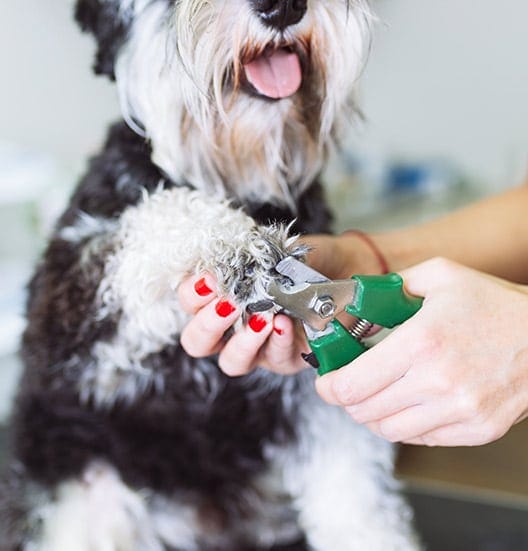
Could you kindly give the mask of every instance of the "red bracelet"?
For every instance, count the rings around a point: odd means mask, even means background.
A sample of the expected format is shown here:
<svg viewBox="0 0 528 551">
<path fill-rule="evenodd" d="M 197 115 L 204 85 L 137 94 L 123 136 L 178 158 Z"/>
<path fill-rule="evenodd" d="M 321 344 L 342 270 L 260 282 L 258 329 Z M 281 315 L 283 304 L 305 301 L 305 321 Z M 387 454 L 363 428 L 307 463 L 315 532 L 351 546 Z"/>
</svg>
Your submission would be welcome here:
<svg viewBox="0 0 528 551">
<path fill-rule="evenodd" d="M 386 274 L 390 272 L 389 268 L 388 263 L 384 256 L 380 250 L 369 235 L 360 230 L 354 229 L 344 231 L 342 235 L 354 235 L 367 244 L 376 258 L 379 264 L 380 268 L 382 274 Z"/>
</svg>

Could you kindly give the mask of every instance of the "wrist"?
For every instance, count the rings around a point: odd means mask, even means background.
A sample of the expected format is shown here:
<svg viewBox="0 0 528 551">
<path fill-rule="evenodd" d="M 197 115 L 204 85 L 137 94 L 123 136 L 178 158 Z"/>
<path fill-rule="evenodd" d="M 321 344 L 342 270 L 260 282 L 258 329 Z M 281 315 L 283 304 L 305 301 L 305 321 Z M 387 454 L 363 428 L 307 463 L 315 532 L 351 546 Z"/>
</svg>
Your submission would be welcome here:
<svg viewBox="0 0 528 551">
<path fill-rule="evenodd" d="M 355 267 L 354 273 L 369 274 L 385 274 L 391 271 L 387 258 L 374 237 L 374 236 L 357 229 L 351 229 L 344 232 L 341 236 L 341 244 L 344 249 L 343 253 L 344 257 L 350 260 L 350 265 Z M 349 272 L 346 277 L 351 275 Z"/>
<path fill-rule="evenodd" d="M 370 237 L 382 253 L 391 272 L 398 272 L 409 267 L 420 263 L 433 256 L 427 249 L 428 244 L 417 237 L 412 228 L 379 233 L 370 234 Z"/>
<path fill-rule="evenodd" d="M 355 230 L 346 231 L 338 237 L 342 256 L 351 260 L 347 264 L 348 268 L 353 266 L 355 270 L 343 275 L 348 278 L 352 273 L 360 274 L 380 274 L 384 272 L 397 272 L 423 261 L 431 257 L 427 249 L 428 245 L 427 240 L 423 239 L 411 229 L 394 230 L 382 233 L 365 233 Z"/>
<path fill-rule="evenodd" d="M 387 271 L 399 271 L 425 259 L 427 255 L 422 258 L 419 248 L 415 247 L 416 243 L 420 244 L 420 239 L 415 239 L 411 230 L 402 230 L 380 233 L 367 234 L 359 231 L 353 230 L 337 235 L 311 235 L 303 238 L 303 242 L 311 249 L 307 259 L 309 264 L 314 268 L 332 279 L 346 279 L 355 274 L 377 275 Z M 362 233 L 367 239 L 358 235 Z"/>
</svg>

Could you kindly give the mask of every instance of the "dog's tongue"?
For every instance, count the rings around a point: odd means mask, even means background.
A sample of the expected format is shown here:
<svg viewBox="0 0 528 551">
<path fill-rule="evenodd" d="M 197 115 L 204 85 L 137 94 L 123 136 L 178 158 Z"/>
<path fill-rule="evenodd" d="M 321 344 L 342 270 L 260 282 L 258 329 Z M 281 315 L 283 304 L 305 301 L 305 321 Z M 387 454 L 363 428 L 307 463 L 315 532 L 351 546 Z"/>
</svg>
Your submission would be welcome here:
<svg viewBox="0 0 528 551">
<path fill-rule="evenodd" d="M 285 98 L 294 94 L 300 88 L 302 81 L 302 75 L 300 63 L 298 55 L 283 49 L 269 53 L 265 53 L 244 66 L 247 78 L 259 93 L 270 98 L 277 99 Z"/>
</svg>

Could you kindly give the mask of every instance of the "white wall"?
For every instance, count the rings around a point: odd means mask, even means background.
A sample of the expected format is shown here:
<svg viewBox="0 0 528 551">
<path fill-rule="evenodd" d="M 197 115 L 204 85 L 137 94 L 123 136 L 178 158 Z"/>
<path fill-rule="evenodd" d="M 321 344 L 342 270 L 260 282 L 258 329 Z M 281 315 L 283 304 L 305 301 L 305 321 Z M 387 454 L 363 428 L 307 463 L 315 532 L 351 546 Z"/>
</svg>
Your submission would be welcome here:
<svg viewBox="0 0 528 551">
<path fill-rule="evenodd" d="M 0 142 L 18 143 L 29 148 L 54 154 L 63 162 L 76 164 L 88 153 L 96 150 L 104 133 L 105 122 L 112 119 L 118 111 L 113 87 L 104 80 L 92 77 L 90 70 L 93 48 L 91 39 L 82 35 L 72 21 L 73 2 L 66 0 L 20 0 L 14 1 L 0 0 L 0 7 L 0 111 Z"/>
<path fill-rule="evenodd" d="M 380 149 L 405 156 L 440 156 L 452 159 L 472 176 L 494 188 L 514 184 L 528 167 L 528 2 L 522 0 L 380 0 L 374 4 L 381 21 L 377 26 L 372 56 L 366 72 L 362 90 L 362 104 L 369 122 L 361 140 L 367 148 Z"/>
<path fill-rule="evenodd" d="M 366 149 L 381 149 L 404 156 L 446 156 L 461 164 L 469 173 L 495 186 L 509 184 L 526 165 L 528 145 L 528 2 L 521 0 L 378 0 L 373 3 L 384 24 L 377 25 L 373 51 L 362 88 L 363 108 L 370 122 L 359 140 Z M 0 91 L 0 141 L 10 141 L 53 153 L 66 162 L 77 163 L 96 148 L 104 133 L 104 126 L 118 112 L 113 89 L 104 79 L 93 78 L 89 71 L 93 49 L 90 39 L 80 34 L 71 20 L 72 2 L 68 0 L 5 0 L 0 3 L 0 65 L 2 72 Z"/>
</svg>

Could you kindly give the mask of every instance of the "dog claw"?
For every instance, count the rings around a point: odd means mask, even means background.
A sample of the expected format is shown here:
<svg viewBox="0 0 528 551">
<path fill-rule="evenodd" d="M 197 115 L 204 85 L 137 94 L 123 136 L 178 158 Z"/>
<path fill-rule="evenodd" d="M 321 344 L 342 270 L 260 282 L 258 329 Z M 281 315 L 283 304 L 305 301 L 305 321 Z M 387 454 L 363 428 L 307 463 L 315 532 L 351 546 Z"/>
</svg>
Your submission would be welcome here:
<svg viewBox="0 0 528 551">
<path fill-rule="evenodd" d="M 249 314 L 260 313 L 271 309 L 274 307 L 274 303 L 270 300 L 261 300 L 254 303 L 248 304 L 245 311 Z"/>
</svg>

